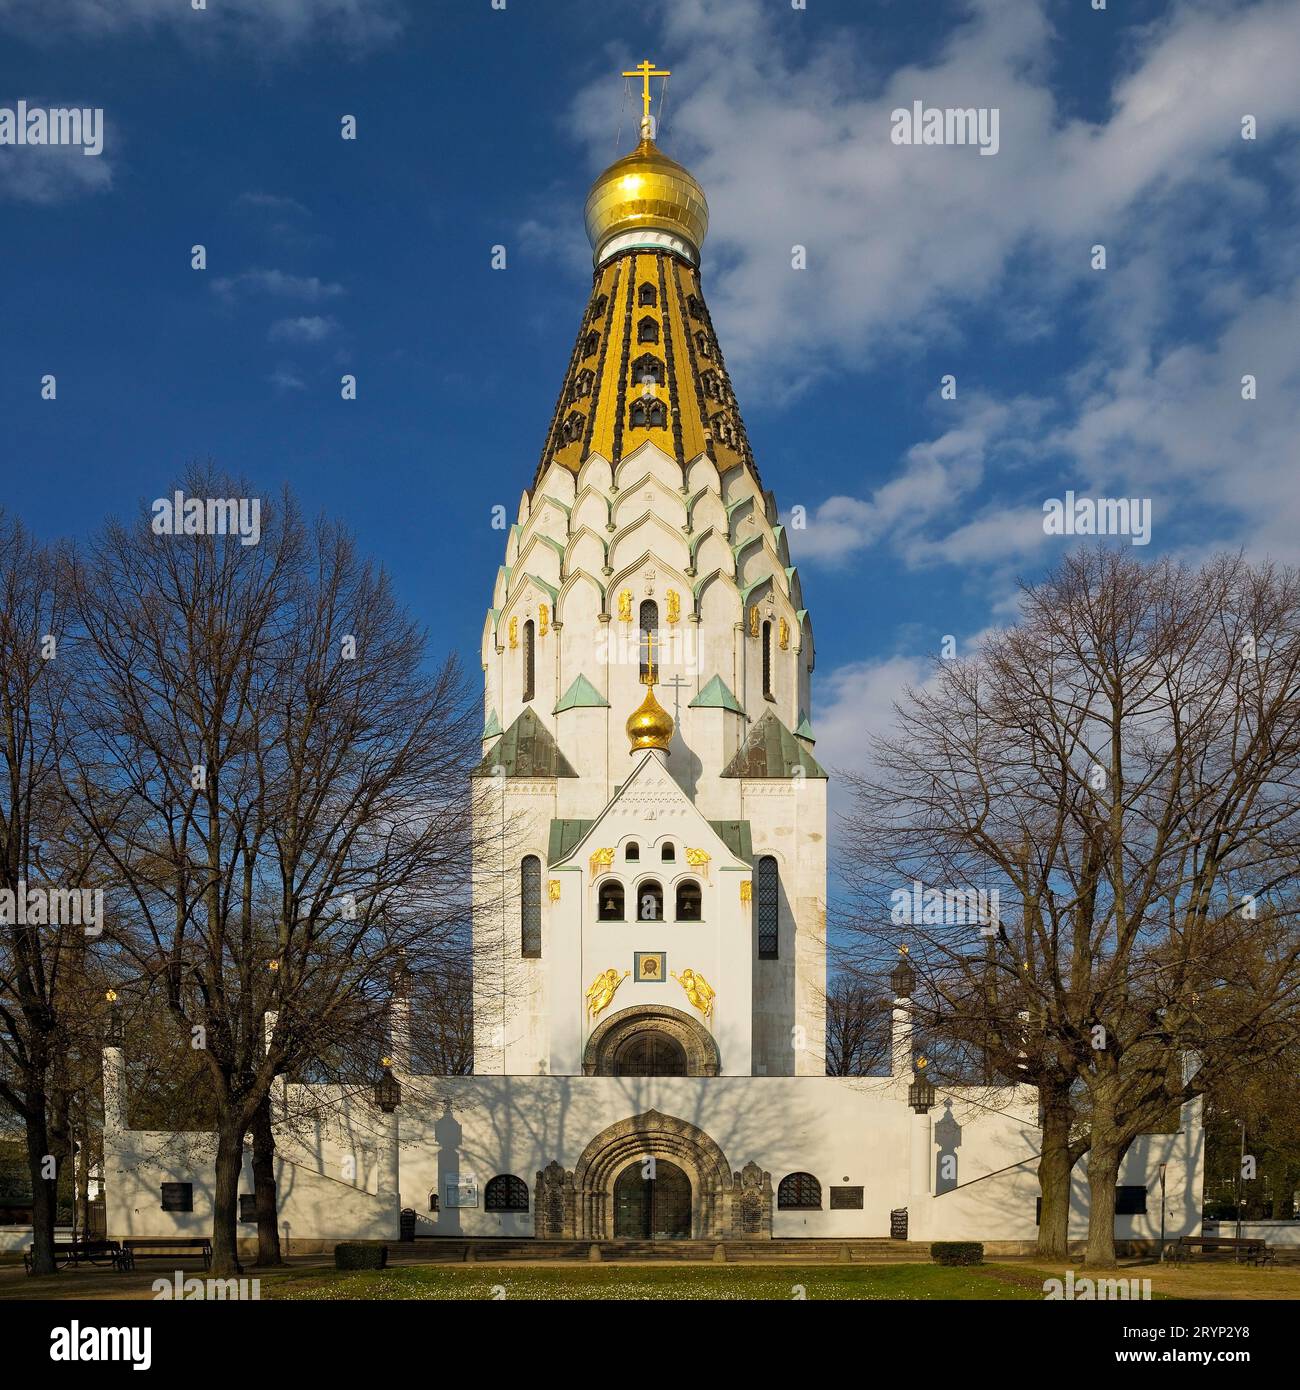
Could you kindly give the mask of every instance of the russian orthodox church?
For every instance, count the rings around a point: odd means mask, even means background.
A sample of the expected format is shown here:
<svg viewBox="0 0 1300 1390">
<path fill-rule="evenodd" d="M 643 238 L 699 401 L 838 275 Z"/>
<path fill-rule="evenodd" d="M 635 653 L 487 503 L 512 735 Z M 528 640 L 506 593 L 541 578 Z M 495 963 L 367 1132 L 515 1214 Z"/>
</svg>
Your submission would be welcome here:
<svg viewBox="0 0 1300 1390">
<path fill-rule="evenodd" d="M 709 221 L 704 190 L 656 146 L 647 114 L 637 147 L 598 177 L 585 204 L 595 272 L 539 461 L 519 504 L 483 626 L 484 726 L 476 783 L 483 841 L 498 837 L 502 852 L 474 875 L 474 1075 L 431 1079 L 412 1076 L 398 997 L 392 1067 L 402 1104 L 342 1097 L 308 1143 L 297 1130 L 280 1138 L 282 1219 L 296 1242 L 398 1237 L 403 1221 L 418 1234 L 604 1241 L 690 1237 L 712 1241 L 909 1236 L 1031 1242 L 1035 1234 L 1037 1095 L 1031 1088 L 936 1088 L 911 1052 L 908 963 L 894 972 L 894 1027 L 888 1075 L 856 1078 L 825 1075 L 827 777 L 814 752 L 814 628 L 773 494 L 764 488 L 705 298 L 700 264 Z M 109 1048 L 105 1068 L 109 1235 L 188 1233 L 210 1223 L 210 1167 L 192 1163 L 195 1147 L 123 1127 L 120 1052 Z M 1199 1104 L 1190 1104 L 1174 1132 L 1140 1138 L 1126 1158 L 1119 1237 L 1152 1238 L 1160 1229 L 1157 1165 L 1166 1166 L 1166 1235 L 1198 1229 L 1201 1163 Z M 1075 1229 L 1085 1221 L 1086 1187 L 1076 1178 Z M 190 1212 L 175 1211 L 175 1185 L 191 1184 Z M 173 1186 L 173 1211 L 159 1209 L 162 1184 Z"/>
</svg>

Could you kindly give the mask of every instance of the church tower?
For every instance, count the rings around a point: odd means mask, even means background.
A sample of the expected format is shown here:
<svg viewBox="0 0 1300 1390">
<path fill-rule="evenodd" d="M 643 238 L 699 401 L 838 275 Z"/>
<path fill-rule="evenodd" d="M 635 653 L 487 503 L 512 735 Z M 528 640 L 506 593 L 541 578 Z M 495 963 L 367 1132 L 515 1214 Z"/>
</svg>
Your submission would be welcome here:
<svg viewBox="0 0 1300 1390">
<path fill-rule="evenodd" d="M 709 217 L 703 188 L 654 144 L 646 63 L 641 142 L 595 180 L 584 214 L 594 257 L 593 282 L 531 487 L 523 493 L 482 631 L 485 711 L 479 811 L 501 854 L 475 878 L 474 1007 L 476 1073 L 580 1075 L 779 1075 L 824 1073 L 826 776 L 814 756 L 811 718 L 812 628 L 773 495 L 764 490 L 702 291 L 700 263 Z"/>
</svg>

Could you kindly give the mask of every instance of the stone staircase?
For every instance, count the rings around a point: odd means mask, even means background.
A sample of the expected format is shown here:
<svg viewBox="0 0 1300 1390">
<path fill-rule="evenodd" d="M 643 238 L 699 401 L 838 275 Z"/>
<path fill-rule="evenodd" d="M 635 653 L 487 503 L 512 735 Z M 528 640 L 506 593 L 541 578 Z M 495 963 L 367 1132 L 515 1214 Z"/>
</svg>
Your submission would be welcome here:
<svg viewBox="0 0 1300 1390">
<path fill-rule="evenodd" d="M 929 1242 L 905 1242 L 883 1237 L 849 1239 L 777 1239 L 754 1241 L 664 1240 L 579 1241 L 540 1239 L 482 1238 L 422 1238 L 412 1242 L 388 1242 L 390 1264 L 415 1263 L 488 1263 L 546 1260 L 591 1261 L 593 1247 L 604 1261 L 720 1263 L 719 1248 L 728 1263 L 778 1263 L 801 1264 L 930 1262 Z"/>
</svg>

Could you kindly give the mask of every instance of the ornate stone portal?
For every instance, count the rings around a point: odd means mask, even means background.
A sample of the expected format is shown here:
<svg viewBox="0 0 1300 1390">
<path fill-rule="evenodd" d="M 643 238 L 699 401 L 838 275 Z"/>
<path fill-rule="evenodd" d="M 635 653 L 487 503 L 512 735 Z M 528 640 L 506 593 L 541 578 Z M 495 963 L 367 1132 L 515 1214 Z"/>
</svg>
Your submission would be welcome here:
<svg viewBox="0 0 1300 1390">
<path fill-rule="evenodd" d="M 661 1005 L 637 1005 L 620 1010 L 595 1028 L 588 1039 L 583 1057 L 583 1075 L 616 1075 L 614 1059 L 624 1045 L 641 1033 L 658 1033 L 666 1035 L 680 1045 L 686 1056 L 686 1076 L 718 1076 L 720 1071 L 720 1059 L 716 1042 L 710 1032 L 684 1011 Z"/>
<path fill-rule="evenodd" d="M 655 1158 L 677 1165 L 687 1176 L 691 1186 L 691 1236 L 696 1239 L 715 1240 L 770 1239 L 772 1234 L 773 1190 L 770 1174 L 751 1161 L 733 1173 L 720 1147 L 703 1130 L 684 1120 L 652 1110 L 609 1126 L 588 1143 L 573 1170 L 566 1170 L 555 1160 L 536 1173 L 534 1204 L 537 1238 L 605 1241 L 613 1238 L 613 1195 L 615 1182 L 629 1165 Z"/>
</svg>

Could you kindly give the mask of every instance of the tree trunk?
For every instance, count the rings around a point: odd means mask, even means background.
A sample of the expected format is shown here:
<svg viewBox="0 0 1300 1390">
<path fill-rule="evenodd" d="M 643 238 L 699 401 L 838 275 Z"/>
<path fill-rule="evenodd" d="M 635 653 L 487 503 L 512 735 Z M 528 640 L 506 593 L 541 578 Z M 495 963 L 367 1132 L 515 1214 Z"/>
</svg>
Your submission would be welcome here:
<svg viewBox="0 0 1300 1390">
<path fill-rule="evenodd" d="M 26 1143 L 32 1199 L 34 1275 L 53 1274 L 56 1270 L 53 1247 L 57 1210 L 58 1171 L 56 1158 L 55 1176 L 50 1179 L 46 1174 L 50 1158 L 44 1094 L 34 1097 L 28 1092 L 29 1111 L 26 1120 Z"/>
<path fill-rule="evenodd" d="M 1112 1142 L 1100 1143 L 1094 1142 L 1088 1156 L 1089 1220 L 1085 1263 L 1090 1268 L 1115 1268 L 1117 1264 L 1114 1233 L 1116 1193 L 1119 1168 L 1123 1150 Z"/>
<path fill-rule="evenodd" d="M 269 1095 L 259 1106 L 253 1120 L 253 1173 L 257 1223 L 258 1245 L 257 1263 L 259 1267 L 282 1265 L 278 1225 L 277 1191 L 275 1177 L 275 1144 L 271 1115 L 271 1101 Z"/>
<path fill-rule="evenodd" d="M 213 1200 L 212 1267 L 213 1276 L 229 1277 L 240 1273 L 237 1240 L 238 1192 L 242 1163 L 244 1134 L 242 1130 L 223 1119 L 218 1134 Z"/>
<path fill-rule="evenodd" d="M 1039 1256 L 1062 1260 L 1068 1258 L 1068 1234 L 1073 1160 L 1070 1150 L 1070 1133 L 1072 1114 L 1068 1094 L 1044 1089 L 1042 1147 L 1038 1170 L 1041 1206 L 1036 1252 Z"/>
</svg>

